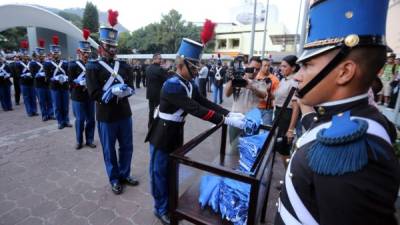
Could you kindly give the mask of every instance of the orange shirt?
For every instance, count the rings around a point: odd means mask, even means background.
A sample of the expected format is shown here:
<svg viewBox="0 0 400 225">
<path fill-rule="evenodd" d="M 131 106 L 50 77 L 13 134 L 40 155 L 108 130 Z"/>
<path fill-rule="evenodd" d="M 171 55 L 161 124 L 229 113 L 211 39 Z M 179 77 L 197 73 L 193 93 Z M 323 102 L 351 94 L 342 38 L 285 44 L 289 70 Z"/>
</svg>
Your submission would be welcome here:
<svg viewBox="0 0 400 225">
<path fill-rule="evenodd" d="M 260 99 L 258 106 L 258 108 L 263 109 L 269 109 L 273 108 L 272 102 L 271 93 L 275 92 L 279 85 L 279 79 L 274 75 L 270 73 L 267 77 L 270 78 L 271 82 L 271 84 L 269 88 L 268 89 L 268 94 L 267 99 Z M 260 72 L 256 77 L 256 80 L 262 80 L 266 78 L 266 76 Z"/>
</svg>

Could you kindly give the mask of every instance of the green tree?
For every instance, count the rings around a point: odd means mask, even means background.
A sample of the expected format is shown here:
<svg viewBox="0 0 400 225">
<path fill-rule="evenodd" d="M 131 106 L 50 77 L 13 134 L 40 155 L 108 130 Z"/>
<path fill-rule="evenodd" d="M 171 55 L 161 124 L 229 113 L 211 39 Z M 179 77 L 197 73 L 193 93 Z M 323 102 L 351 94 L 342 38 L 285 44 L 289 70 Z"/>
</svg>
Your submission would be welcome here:
<svg viewBox="0 0 400 225">
<path fill-rule="evenodd" d="M 176 10 L 170 10 L 168 14 L 164 15 L 159 23 L 154 23 L 150 24 L 131 33 L 129 40 L 125 43 L 133 49 L 137 50 L 138 53 L 153 53 L 157 52 L 164 53 L 174 53 L 177 51 L 181 41 L 184 37 L 192 39 L 200 42 L 200 32 L 201 28 L 196 26 L 192 22 L 187 22 L 182 19 L 182 15 Z M 206 48 L 206 52 L 212 52 L 213 47 Z M 122 48 L 124 46 L 119 46 Z"/>
<path fill-rule="evenodd" d="M 132 52 L 132 46 L 128 44 L 129 40 L 130 40 L 131 36 L 129 32 L 122 32 L 120 33 L 119 34 L 118 43 L 119 49 L 118 47 L 118 52 L 121 54 L 131 54 Z"/>
<path fill-rule="evenodd" d="M 82 22 L 82 27 L 85 28 L 89 29 L 92 33 L 97 33 L 99 28 L 99 16 L 97 7 L 92 3 L 91 2 L 87 2 L 84 10 Z"/>
<path fill-rule="evenodd" d="M 75 14 L 63 11 L 61 11 L 57 13 L 59 14 L 58 15 L 71 22 L 76 26 L 81 29 L 82 29 L 82 18 L 79 16 Z"/>
<path fill-rule="evenodd" d="M 0 32 L 0 49 L 12 50 L 16 50 L 19 49 L 19 44 L 21 40 L 27 39 L 27 32 L 25 27 L 14 27 L 16 28 L 11 28 Z"/>
</svg>

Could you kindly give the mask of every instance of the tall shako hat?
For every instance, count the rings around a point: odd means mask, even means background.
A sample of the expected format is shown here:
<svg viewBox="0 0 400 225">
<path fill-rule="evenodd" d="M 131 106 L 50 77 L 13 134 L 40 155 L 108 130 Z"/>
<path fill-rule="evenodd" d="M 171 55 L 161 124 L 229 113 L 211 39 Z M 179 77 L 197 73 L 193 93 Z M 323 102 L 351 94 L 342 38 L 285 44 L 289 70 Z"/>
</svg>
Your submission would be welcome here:
<svg viewBox="0 0 400 225">
<path fill-rule="evenodd" d="M 91 49 L 90 42 L 87 41 L 90 35 L 90 30 L 85 28 L 82 31 L 83 39 L 84 39 L 83 41 L 79 41 L 79 50 L 83 52 L 91 52 Z"/>
<path fill-rule="evenodd" d="M 50 52 L 53 53 L 61 53 L 61 50 L 59 44 L 59 37 L 57 35 L 53 35 L 52 40 L 52 44 L 48 47 L 50 47 Z"/>
<path fill-rule="evenodd" d="M 110 9 L 108 11 L 108 21 L 110 26 L 108 27 L 104 26 L 100 27 L 99 31 L 100 37 L 100 41 L 107 44 L 114 46 L 117 46 L 118 32 L 114 27 L 118 22 L 117 19 L 118 15 L 118 11 L 114 11 Z"/>
<path fill-rule="evenodd" d="M 29 43 L 27 40 L 22 40 L 20 43 L 20 54 L 24 55 L 28 55 Z"/>
<path fill-rule="evenodd" d="M 38 48 L 37 46 L 35 50 L 36 54 L 40 55 L 44 55 L 45 53 L 45 40 L 41 38 L 38 41 Z"/>
<path fill-rule="evenodd" d="M 364 46 L 379 46 L 386 47 L 385 35 L 386 25 L 386 19 L 389 0 L 314 0 L 310 8 L 308 18 L 306 42 L 304 46 L 304 50 L 298 61 L 299 62 L 305 61 L 334 49 L 340 49 L 340 51 L 325 68 L 304 87 L 298 91 L 299 97 L 302 97 L 315 86 L 350 53 L 353 48 Z"/>
<path fill-rule="evenodd" d="M 185 59 L 193 61 L 198 61 L 201 59 L 202 51 L 205 46 L 213 37 L 216 24 L 214 23 L 210 20 L 206 19 L 202 30 L 200 35 L 202 43 L 202 44 L 193 40 L 187 38 L 183 38 L 181 42 L 180 46 L 178 50 L 177 55 Z"/>
</svg>

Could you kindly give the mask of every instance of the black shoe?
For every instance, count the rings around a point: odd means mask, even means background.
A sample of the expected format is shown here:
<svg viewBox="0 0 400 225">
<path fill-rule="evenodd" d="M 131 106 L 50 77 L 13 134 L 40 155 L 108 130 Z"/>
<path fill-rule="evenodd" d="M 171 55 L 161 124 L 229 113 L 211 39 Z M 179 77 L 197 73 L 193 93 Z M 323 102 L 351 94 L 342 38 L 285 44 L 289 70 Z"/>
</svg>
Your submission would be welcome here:
<svg viewBox="0 0 400 225">
<path fill-rule="evenodd" d="M 91 148 L 96 148 L 96 145 L 92 143 L 86 143 L 86 147 L 87 146 Z"/>
<path fill-rule="evenodd" d="M 82 149 L 83 145 L 79 143 L 77 144 L 76 145 L 75 149 L 78 150 Z"/>
<path fill-rule="evenodd" d="M 58 129 L 63 129 L 64 127 L 64 125 L 60 124 L 58 125 Z"/>
<path fill-rule="evenodd" d="M 72 127 L 72 124 L 68 123 L 66 123 L 65 122 L 64 127 Z"/>
<path fill-rule="evenodd" d="M 42 117 L 42 121 L 44 122 L 48 120 L 48 118 L 46 117 Z"/>
<path fill-rule="evenodd" d="M 170 216 L 169 218 L 168 214 L 165 214 L 161 216 L 159 216 L 159 215 L 155 213 L 155 215 L 160 221 L 163 225 L 170 225 Z"/>
<path fill-rule="evenodd" d="M 20 105 L 19 101 L 18 103 L 17 101 L 16 105 Z"/>
<path fill-rule="evenodd" d="M 56 120 L 56 118 L 52 116 L 48 117 L 48 120 Z"/>
<path fill-rule="evenodd" d="M 39 114 L 35 112 L 35 113 L 32 114 L 32 116 L 38 116 Z"/>
<path fill-rule="evenodd" d="M 112 190 L 112 192 L 116 195 L 118 195 L 122 193 L 123 188 L 120 183 L 113 183 L 115 184 L 111 184 Z"/>
<path fill-rule="evenodd" d="M 139 182 L 136 178 L 132 176 L 128 176 L 128 177 L 121 180 L 121 182 L 122 182 L 129 185 L 133 186 L 137 186 L 139 183 Z"/>
</svg>

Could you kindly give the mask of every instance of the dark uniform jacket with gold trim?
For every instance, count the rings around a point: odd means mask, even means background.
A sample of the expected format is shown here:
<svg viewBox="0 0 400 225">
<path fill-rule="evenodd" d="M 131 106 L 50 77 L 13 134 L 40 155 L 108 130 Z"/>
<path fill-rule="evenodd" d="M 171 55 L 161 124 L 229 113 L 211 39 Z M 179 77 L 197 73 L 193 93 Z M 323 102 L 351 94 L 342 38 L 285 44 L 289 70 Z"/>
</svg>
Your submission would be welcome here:
<svg viewBox="0 0 400 225">
<path fill-rule="evenodd" d="M 187 114 L 190 114 L 194 116 L 211 122 L 217 124 L 223 121 L 224 115 L 228 115 L 229 111 L 203 97 L 199 93 L 198 88 L 193 81 L 188 81 L 176 74 L 165 82 L 161 90 L 159 113 L 172 114 L 180 109 L 184 110 L 181 116 L 184 118 Z M 171 121 L 157 117 L 152 125 L 146 138 L 146 141 L 148 141 L 158 149 L 169 152 L 171 152 L 175 150 L 183 144 L 184 130 L 184 120 L 181 122 Z M 188 96 L 187 89 L 192 85 L 192 97 Z M 186 88 L 181 84 L 183 83 L 186 87 Z"/>
<path fill-rule="evenodd" d="M 397 224 L 394 214 L 395 210 L 394 205 L 399 188 L 400 172 L 398 160 L 395 156 L 392 145 L 380 137 L 366 133 L 368 139 L 382 147 L 384 154 L 373 157 L 370 150 L 368 154 L 368 162 L 364 167 L 357 171 L 335 176 L 318 174 L 311 169 L 307 155 L 316 140 L 303 141 L 303 145 L 298 147 L 290 162 L 290 171 L 287 172 L 301 201 L 317 223 L 309 223 L 303 222 L 303 224 L 338 225 L 388 225 Z M 397 136 L 394 126 L 375 107 L 368 104 L 367 97 L 350 102 L 318 108 L 316 113 L 306 114 L 301 121 L 308 132 L 320 125 L 331 121 L 333 116 L 349 110 L 352 117 L 362 117 L 376 122 L 383 127 L 392 144 Z M 289 199 L 287 182 L 284 182 L 280 196 L 281 203 L 297 221 L 300 217 L 295 212 L 293 204 Z M 280 204 L 277 204 L 278 210 L 275 220 L 276 225 L 285 224 Z M 307 136 L 307 131 L 300 139 Z"/>
</svg>

